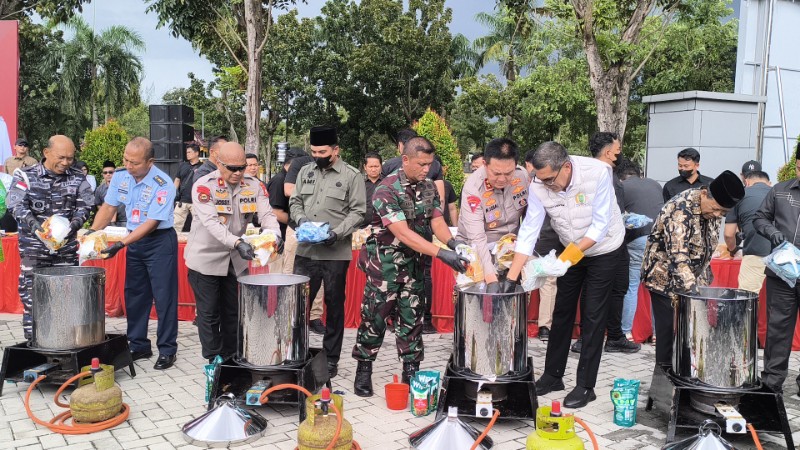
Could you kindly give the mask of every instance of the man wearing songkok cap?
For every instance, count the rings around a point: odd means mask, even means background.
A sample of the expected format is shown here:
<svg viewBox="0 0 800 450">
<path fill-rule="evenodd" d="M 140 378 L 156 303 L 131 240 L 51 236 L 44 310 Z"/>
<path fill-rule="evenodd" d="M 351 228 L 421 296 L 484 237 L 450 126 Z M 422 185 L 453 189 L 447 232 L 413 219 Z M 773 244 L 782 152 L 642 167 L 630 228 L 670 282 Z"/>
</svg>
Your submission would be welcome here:
<svg viewBox="0 0 800 450">
<path fill-rule="evenodd" d="M 744 188 L 738 176 L 726 170 L 705 187 L 683 191 L 668 200 L 655 220 L 644 252 L 641 275 L 646 288 L 650 291 L 656 334 L 656 364 L 672 365 L 672 345 L 674 334 L 673 304 L 679 296 L 696 294 L 699 287 L 710 285 L 713 277 L 710 267 L 711 260 L 718 243 L 723 216 L 745 196 Z"/>
<path fill-rule="evenodd" d="M 362 224 L 366 209 L 366 196 L 363 178 L 358 170 L 344 162 L 339 153 L 336 129 L 328 126 L 315 126 L 310 131 L 310 146 L 314 164 L 307 164 L 300 169 L 289 203 L 291 219 L 301 226 L 307 222 L 327 222 L 331 229 L 323 241 L 316 243 L 298 243 L 293 273 L 310 277 L 310 298 L 314 298 L 324 281 L 324 300 L 327 310 L 323 347 L 327 355 L 330 378 L 336 375 L 343 340 L 346 273 L 352 258 L 351 235 Z"/>
<path fill-rule="evenodd" d="M 800 300 L 800 283 L 792 288 L 767 267 L 766 271 L 767 306 L 767 328 L 764 355 L 764 369 L 761 375 L 762 382 L 776 392 L 782 392 L 784 381 L 786 377 Z M 797 148 L 795 165 L 796 177 L 773 186 L 766 196 L 759 209 L 755 214 L 753 224 L 757 232 L 770 240 L 773 249 L 786 241 L 800 248 L 800 233 L 798 233 L 798 220 L 800 216 L 800 143 Z M 800 375 L 796 381 L 800 390 Z"/>
</svg>

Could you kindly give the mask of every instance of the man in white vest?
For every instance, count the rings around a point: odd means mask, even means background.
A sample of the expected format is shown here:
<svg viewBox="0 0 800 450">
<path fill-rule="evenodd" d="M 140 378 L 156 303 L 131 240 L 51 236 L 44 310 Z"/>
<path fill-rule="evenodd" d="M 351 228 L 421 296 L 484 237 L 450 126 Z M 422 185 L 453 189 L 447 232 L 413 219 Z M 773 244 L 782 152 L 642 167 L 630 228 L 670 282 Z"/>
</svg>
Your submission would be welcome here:
<svg viewBox="0 0 800 450">
<path fill-rule="evenodd" d="M 582 321 L 583 347 L 580 357 L 575 388 L 564 399 L 563 406 L 570 408 L 580 408 L 597 398 L 594 391 L 604 341 L 605 327 L 610 306 L 609 297 L 622 248 L 625 231 L 620 211 L 615 199 L 610 165 L 595 159 L 569 155 L 561 144 L 550 141 L 540 145 L 533 157 L 534 173 L 529 192 L 528 210 L 519 232 L 514 260 L 502 289 L 506 292 L 512 292 L 516 289 L 521 270 L 536 245 L 546 212 L 550 217 L 552 226 L 565 246 L 572 244 L 578 258 L 569 258 L 576 263 L 557 282 L 557 293 L 543 375 L 536 383 L 537 396 L 565 389 L 563 379 L 579 297 L 584 305 Z"/>
</svg>

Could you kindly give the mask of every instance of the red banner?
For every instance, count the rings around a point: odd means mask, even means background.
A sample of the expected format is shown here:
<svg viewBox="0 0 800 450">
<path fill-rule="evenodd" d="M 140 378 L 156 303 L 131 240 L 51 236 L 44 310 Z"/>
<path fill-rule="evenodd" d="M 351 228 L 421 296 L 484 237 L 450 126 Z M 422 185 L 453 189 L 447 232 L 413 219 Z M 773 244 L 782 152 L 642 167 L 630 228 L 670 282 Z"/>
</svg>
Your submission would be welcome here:
<svg viewBox="0 0 800 450">
<path fill-rule="evenodd" d="M 4 67 L 0 71 L 0 165 L 4 163 L 5 159 L 13 155 L 12 145 L 17 136 L 19 69 L 19 54 L 18 21 L 0 21 L 0 64 Z"/>
</svg>

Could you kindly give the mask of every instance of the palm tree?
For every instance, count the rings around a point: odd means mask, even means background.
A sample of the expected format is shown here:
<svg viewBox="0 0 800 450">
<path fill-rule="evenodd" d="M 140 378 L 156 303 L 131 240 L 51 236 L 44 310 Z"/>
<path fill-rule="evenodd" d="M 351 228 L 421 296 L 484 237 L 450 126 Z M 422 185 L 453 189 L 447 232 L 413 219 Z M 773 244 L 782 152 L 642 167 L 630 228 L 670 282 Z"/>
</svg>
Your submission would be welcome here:
<svg viewBox="0 0 800 450">
<path fill-rule="evenodd" d="M 106 122 L 113 115 L 121 112 L 131 99 L 137 99 L 142 71 L 142 63 L 135 51 L 145 51 L 145 44 L 139 34 L 125 26 L 113 26 L 104 30 L 98 34 L 78 15 L 67 21 L 66 29 L 74 32 L 72 39 L 64 43 L 61 50 L 53 53 L 59 57 L 61 86 L 64 96 L 65 106 L 70 113 L 80 116 L 86 112 L 86 100 L 91 116 L 93 129 L 98 126 L 98 105 L 102 102 Z"/>
<path fill-rule="evenodd" d="M 500 63 L 502 73 L 508 82 L 513 83 L 519 75 L 521 68 L 518 59 L 533 33 L 540 27 L 533 14 L 537 10 L 523 2 L 522 6 L 511 8 L 502 4 L 495 13 L 491 14 L 484 12 L 476 13 L 475 20 L 489 29 L 489 34 L 475 39 L 473 43 L 474 50 L 477 54 L 476 69 L 479 70 L 491 61 L 496 61 Z"/>
<path fill-rule="evenodd" d="M 453 58 L 453 63 L 451 69 L 451 77 L 455 80 L 476 75 L 478 70 L 476 66 L 479 55 L 474 49 L 467 37 L 460 33 L 453 36 L 451 43 L 450 53 Z"/>
</svg>

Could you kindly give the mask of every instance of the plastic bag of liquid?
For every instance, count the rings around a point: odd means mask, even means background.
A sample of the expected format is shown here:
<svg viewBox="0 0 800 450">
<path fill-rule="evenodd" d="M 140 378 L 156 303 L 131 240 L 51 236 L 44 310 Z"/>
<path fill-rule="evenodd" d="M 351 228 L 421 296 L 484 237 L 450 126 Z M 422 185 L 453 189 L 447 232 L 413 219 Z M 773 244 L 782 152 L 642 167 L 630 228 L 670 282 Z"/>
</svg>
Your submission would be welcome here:
<svg viewBox="0 0 800 450">
<path fill-rule="evenodd" d="M 614 407 L 614 423 L 619 426 L 630 427 L 636 425 L 636 419 L 640 381 L 638 380 L 631 380 L 620 378 L 616 378 L 612 389 L 610 393 L 611 400 Z"/>
<path fill-rule="evenodd" d="M 298 242 L 303 243 L 318 243 L 327 239 L 330 228 L 329 224 L 326 222 L 312 222 L 305 222 L 296 229 L 296 237 Z"/>
<path fill-rule="evenodd" d="M 474 249 L 466 245 L 461 244 L 456 247 L 455 252 L 461 256 L 469 260 L 469 264 L 467 266 L 467 270 L 463 273 L 456 273 L 456 286 L 463 288 L 470 286 L 483 281 L 484 277 L 484 272 L 477 253 Z"/>
<path fill-rule="evenodd" d="M 491 251 L 495 258 L 496 264 L 498 271 L 510 269 L 513 260 L 516 240 L 517 236 L 512 232 L 501 237 L 495 244 Z"/>
<path fill-rule="evenodd" d="M 207 404 L 210 400 L 210 398 L 213 387 L 215 373 L 216 369 L 223 361 L 222 357 L 220 355 L 216 355 L 211 364 L 204 365 L 204 373 L 206 377 L 206 385 L 205 400 Z"/>
<path fill-rule="evenodd" d="M 559 277 L 564 275 L 571 265 L 570 261 L 562 261 L 556 255 L 555 248 L 543 257 L 530 260 L 523 266 L 522 275 L 522 286 L 525 291 L 531 291 L 540 288 L 546 281 L 547 277 L 552 276 Z"/>
<path fill-rule="evenodd" d="M 626 229 L 636 229 L 641 228 L 653 222 L 654 220 L 644 215 L 634 213 L 626 212 L 622 216 L 624 223 Z"/>
<path fill-rule="evenodd" d="M 798 277 L 800 277 L 800 250 L 789 242 L 785 241 L 774 249 L 770 254 L 763 258 L 764 264 L 783 280 L 791 287 L 795 287 Z"/>
<path fill-rule="evenodd" d="M 437 410 L 439 392 L 441 380 L 441 374 L 437 371 L 418 371 L 410 381 L 411 405 L 411 411 L 413 415 L 418 417 L 427 415 Z"/>
<path fill-rule="evenodd" d="M 277 246 L 277 236 L 275 232 L 271 230 L 264 230 L 259 234 L 242 236 L 242 239 L 253 247 L 256 258 L 252 262 L 253 267 L 263 267 L 278 259 Z"/>
<path fill-rule="evenodd" d="M 85 261 L 90 260 L 104 259 L 108 257 L 107 253 L 102 255 L 101 251 L 108 247 L 108 241 L 106 233 L 102 231 L 99 231 L 85 236 L 80 240 L 78 253 L 79 261 L 79 265 L 82 265 Z"/>
<path fill-rule="evenodd" d="M 66 244 L 66 238 L 70 231 L 70 223 L 65 217 L 58 215 L 53 215 L 45 220 L 42 224 L 43 232 L 36 231 L 35 234 L 48 248 L 52 253 L 58 250 Z"/>
</svg>

